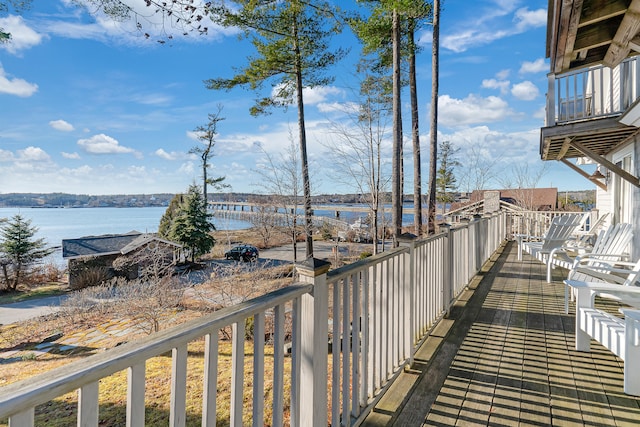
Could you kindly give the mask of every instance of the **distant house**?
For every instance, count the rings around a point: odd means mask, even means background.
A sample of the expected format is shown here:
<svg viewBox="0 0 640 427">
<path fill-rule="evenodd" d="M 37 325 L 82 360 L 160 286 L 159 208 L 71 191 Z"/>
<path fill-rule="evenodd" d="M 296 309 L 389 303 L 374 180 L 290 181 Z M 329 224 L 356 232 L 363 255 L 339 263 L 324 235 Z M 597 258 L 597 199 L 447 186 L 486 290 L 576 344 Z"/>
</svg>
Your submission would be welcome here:
<svg viewBox="0 0 640 427">
<path fill-rule="evenodd" d="M 151 233 L 143 233 L 136 231 L 132 231 L 125 234 L 115 234 L 95 236 L 87 236 L 79 238 L 62 240 L 63 258 L 68 261 L 69 279 L 69 284 L 72 289 L 78 279 L 79 266 L 90 264 L 92 268 L 104 268 L 108 277 L 116 276 L 116 270 L 113 266 L 114 261 L 121 257 L 128 257 L 133 260 L 144 251 L 154 251 L 154 258 L 162 258 L 163 262 L 167 264 L 175 263 L 181 258 L 182 246 L 176 243 L 162 239 Z M 128 270 L 127 277 L 131 279 L 138 277 L 138 269 Z"/>
</svg>

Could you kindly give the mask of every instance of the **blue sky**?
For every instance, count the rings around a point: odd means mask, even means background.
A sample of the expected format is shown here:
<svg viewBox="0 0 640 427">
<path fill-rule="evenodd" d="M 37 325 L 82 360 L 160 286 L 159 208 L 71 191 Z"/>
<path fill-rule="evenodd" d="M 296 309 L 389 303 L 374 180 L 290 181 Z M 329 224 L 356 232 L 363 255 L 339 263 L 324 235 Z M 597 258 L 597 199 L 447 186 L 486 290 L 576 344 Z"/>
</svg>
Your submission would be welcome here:
<svg viewBox="0 0 640 427">
<path fill-rule="evenodd" d="M 154 15 L 144 19 L 144 30 L 152 36 L 146 39 L 130 21 L 118 23 L 74 6 L 70 0 L 35 1 L 29 11 L 0 16 L 0 26 L 12 33 L 12 42 L 0 46 L 0 192 L 62 192 L 92 194 L 183 192 L 192 182 L 200 182 L 199 161 L 187 152 L 198 143 L 192 131 L 207 122 L 207 115 L 224 106 L 210 176 L 224 176 L 234 192 L 259 192 L 260 175 L 254 172 L 264 164 L 264 150 L 275 157 L 289 146 L 290 133 L 296 134 L 295 108 L 255 118 L 248 113 L 256 94 L 244 89 L 221 93 L 204 88 L 204 79 L 232 76 L 234 68 L 243 66 L 252 49 L 248 41 L 239 41 L 234 31 L 209 25 L 208 35 L 182 35 L 178 28 L 167 43 L 158 43 L 160 27 L 153 27 Z M 442 1 L 439 119 L 439 138 L 459 147 L 458 160 L 464 165 L 478 163 L 491 166 L 492 179 L 485 187 L 496 188 L 515 185 L 514 166 L 529 173 L 537 187 L 556 186 L 561 191 L 595 188 L 587 181 L 556 161 L 544 165 L 539 156 L 539 130 L 543 122 L 548 61 L 544 59 L 547 0 L 446 0 Z M 330 86 L 306 90 L 306 105 L 309 159 L 314 193 L 346 193 L 358 191 L 338 180 L 327 149 L 327 122 L 340 120 L 341 105 L 351 102 L 352 72 L 360 47 L 348 30 L 334 42 L 350 49 L 350 55 L 329 71 L 336 79 Z M 418 56 L 418 83 L 422 143 L 423 189 L 427 186 L 431 73 L 431 28 L 425 27 L 419 35 L 424 51 Z M 405 134 L 406 193 L 412 193 L 411 151 L 410 134 Z M 461 169 L 456 173 L 462 191 L 471 185 Z M 405 130 L 409 129 L 408 94 L 404 94 Z M 127 0 L 148 16 L 141 0 Z"/>
</svg>

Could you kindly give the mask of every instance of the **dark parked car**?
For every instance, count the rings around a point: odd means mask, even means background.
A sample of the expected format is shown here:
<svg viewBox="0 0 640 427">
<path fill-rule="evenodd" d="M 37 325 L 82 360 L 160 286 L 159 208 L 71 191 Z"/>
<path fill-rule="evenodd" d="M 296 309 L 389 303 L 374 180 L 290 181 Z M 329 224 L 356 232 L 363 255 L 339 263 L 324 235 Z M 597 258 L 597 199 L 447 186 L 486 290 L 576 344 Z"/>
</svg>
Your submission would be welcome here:
<svg viewBox="0 0 640 427">
<path fill-rule="evenodd" d="M 234 247 L 225 253 L 225 258 L 229 260 L 231 259 L 236 260 L 241 260 L 245 262 L 254 261 L 258 260 L 259 254 L 259 250 L 255 246 L 246 244 L 242 244 Z"/>
</svg>

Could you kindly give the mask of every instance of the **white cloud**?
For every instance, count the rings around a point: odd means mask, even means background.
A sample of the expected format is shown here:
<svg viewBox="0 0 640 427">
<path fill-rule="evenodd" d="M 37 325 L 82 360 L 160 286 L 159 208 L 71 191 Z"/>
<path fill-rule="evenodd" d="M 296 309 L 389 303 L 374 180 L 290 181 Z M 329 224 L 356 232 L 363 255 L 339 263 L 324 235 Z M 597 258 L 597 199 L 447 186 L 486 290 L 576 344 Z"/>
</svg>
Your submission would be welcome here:
<svg viewBox="0 0 640 427">
<path fill-rule="evenodd" d="M 342 95 L 342 90 L 338 88 L 330 86 L 319 86 L 312 88 L 307 87 L 303 89 L 304 104 L 309 105 L 319 104 L 319 103 L 323 102 L 332 96 Z"/>
<path fill-rule="evenodd" d="M 0 93 L 4 93 L 21 97 L 29 97 L 35 93 L 39 89 L 37 84 L 30 83 L 25 80 L 17 78 L 10 78 L 5 72 L 1 64 L 0 65 Z"/>
<path fill-rule="evenodd" d="M 192 162 L 187 162 L 183 164 L 178 168 L 177 172 L 180 174 L 187 176 L 192 176 L 195 172 L 195 164 Z"/>
<path fill-rule="evenodd" d="M 0 149 L 0 162 L 10 162 L 14 160 L 14 155 L 11 151 L 5 150 Z"/>
<path fill-rule="evenodd" d="M 473 21 L 467 21 L 457 27 L 463 30 L 443 35 L 441 39 L 442 47 L 458 53 L 463 52 L 471 48 L 486 45 L 501 39 L 525 32 L 530 29 L 546 25 L 546 10 L 542 9 L 531 11 L 527 8 L 523 8 L 516 10 L 510 22 L 502 18 L 513 12 L 513 2 L 505 1 L 499 3 L 495 8 Z"/>
<path fill-rule="evenodd" d="M 499 97 L 491 96 L 484 98 L 471 94 L 464 99 L 458 99 L 452 98 L 448 95 L 439 96 L 438 106 L 439 114 L 439 123 L 445 126 L 454 127 L 465 126 L 474 124 L 500 121 L 514 115 L 514 112 L 509 108 L 507 103 Z"/>
<path fill-rule="evenodd" d="M 0 28 L 11 34 L 11 39 L 5 43 L 0 43 L 0 48 L 5 50 L 12 54 L 16 54 L 20 51 L 28 49 L 41 43 L 43 36 L 32 29 L 27 25 L 22 17 L 11 15 L 0 19 Z"/>
<path fill-rule="evenodd" d="M 330 103 L 321 103 L 317 104 L 318 111 L 322 113 L 329 113 L 336 112 L 347 113 L 352 114 L 358 111 L 358 104 L 353 102 L 341 103 L 343 102 L 334 102 Z"/>
<path fill-rule="evenodd" d="M 503 69 L 505 70 L 498 71 L 496 74 L 496 78 L 500 80 L 505 80 L 509 77 L 510 73 L 510 70 L 508 69 Z"/>
<path fill-rule="evenodd" d="M 511 90 L 512 95 L 521 100 L 529 101 L 533 100 L 538 97 L 539 93 L 539 89 L 530 81 L 522 81 L 524 82 L 514 84 Z"/>
<path fill-rule="evenodd" d="M 135 153 L 134 149 L 123 146 L 121 146 L 117 140 L 104 134 L 98 134 L 86 139 L 79 139 L 77 143 L 79 146 L 87 152 L 93 154 L 114 154 Z"/>
<path fill-rule="evenodd" d="M 483 176 L 486 181 L 483 188 L 503 188 L 505 182 L 510 181 L 514 165 L 530 165 L 534 168 L 542 164 L 538 151 L 539 147 L 539 128 L 529 130 L 512 132 L 505 132 L 493 129 L 488 126 L 467 127 L 451 133 L 442 133 L 438 139 L 450 141 L 459 151 L 457 156 L 464 166 L 456 172 L 461 191 L 470 191 L 476 188 L 478 178 Z"/>
<path fill-rule="evenodd" d="M 61 120 L 54 120 L 49 122 L 49 124 L 53 129 L 65 132 L 69 132 L 74 130 L 74 126 L 64 120 L 59 119 Z"/>
<path fill-rule="evenodd" d="M 496 89 L 500 90 L 501 94 L 506 94 L 508 91 L 510 85 L 510 81 L 506 80 L 486 79 L 482 81 L 482 88 Z"/>
<path fill-rule="evenodd" d="M 532 62 L 526 61 L 523 62 L 519 71 L 520 74 L 531 73 L 536 73 L 545 72 L 549 71 L 549 65 L 545 63 L 544 58 L 539 58 Z"/>
<path fill-rule="evenodd" d="M 45 151 L 38 147 L 30 146 L 22 150 L 18 150 L 19 159 L 22 161 L 35 161 L 40 162 L 45 161 L 49 161 L 50 157 Z"/>
<path fill-rule="evenodd" d="M 68 159 L 72 159 L 75 160 L 80 159 L 80 155 L 79 154 L 75 152 L 73 153 L 61 152 L 61 154 L 64 158 Z"/>
<path fill-rule="evenodd" d="M 544 9 L 538 9 L 532 11 L 525 7 L 517 10 L 515 14 L 516 27 L 518 32 L 523 32 L 530 28 L 544 27 L 547 23 L 547 11 Z"/>
<path fill-rule="evenodd" d="M 166 160 L 177 160 L 185 157 L 183 153 L 175 152 L 176 151 L 168 152 L 161 148 L 162 149 L 157 149 L 154 153 L 156 156 Z"/>
</svg>

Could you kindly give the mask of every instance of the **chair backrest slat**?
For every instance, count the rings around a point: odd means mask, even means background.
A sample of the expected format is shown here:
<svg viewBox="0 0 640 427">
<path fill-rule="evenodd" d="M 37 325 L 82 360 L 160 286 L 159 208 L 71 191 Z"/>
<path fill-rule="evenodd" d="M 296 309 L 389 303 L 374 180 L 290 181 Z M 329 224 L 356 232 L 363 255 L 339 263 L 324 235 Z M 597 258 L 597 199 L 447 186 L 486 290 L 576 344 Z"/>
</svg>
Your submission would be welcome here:
<svg viewBox="0 0 640 427">
<path fill-rule="evenodd" d="M 570 214 L 557 217 L 554 218 L 543 240 L 542 249 L 544 251 L 549 251 L 554 248 L 561 246 L 567 241 L 576 230 L 577 228 L 581 226 L 584 215 L 577 215 Z"/>
</svg>

